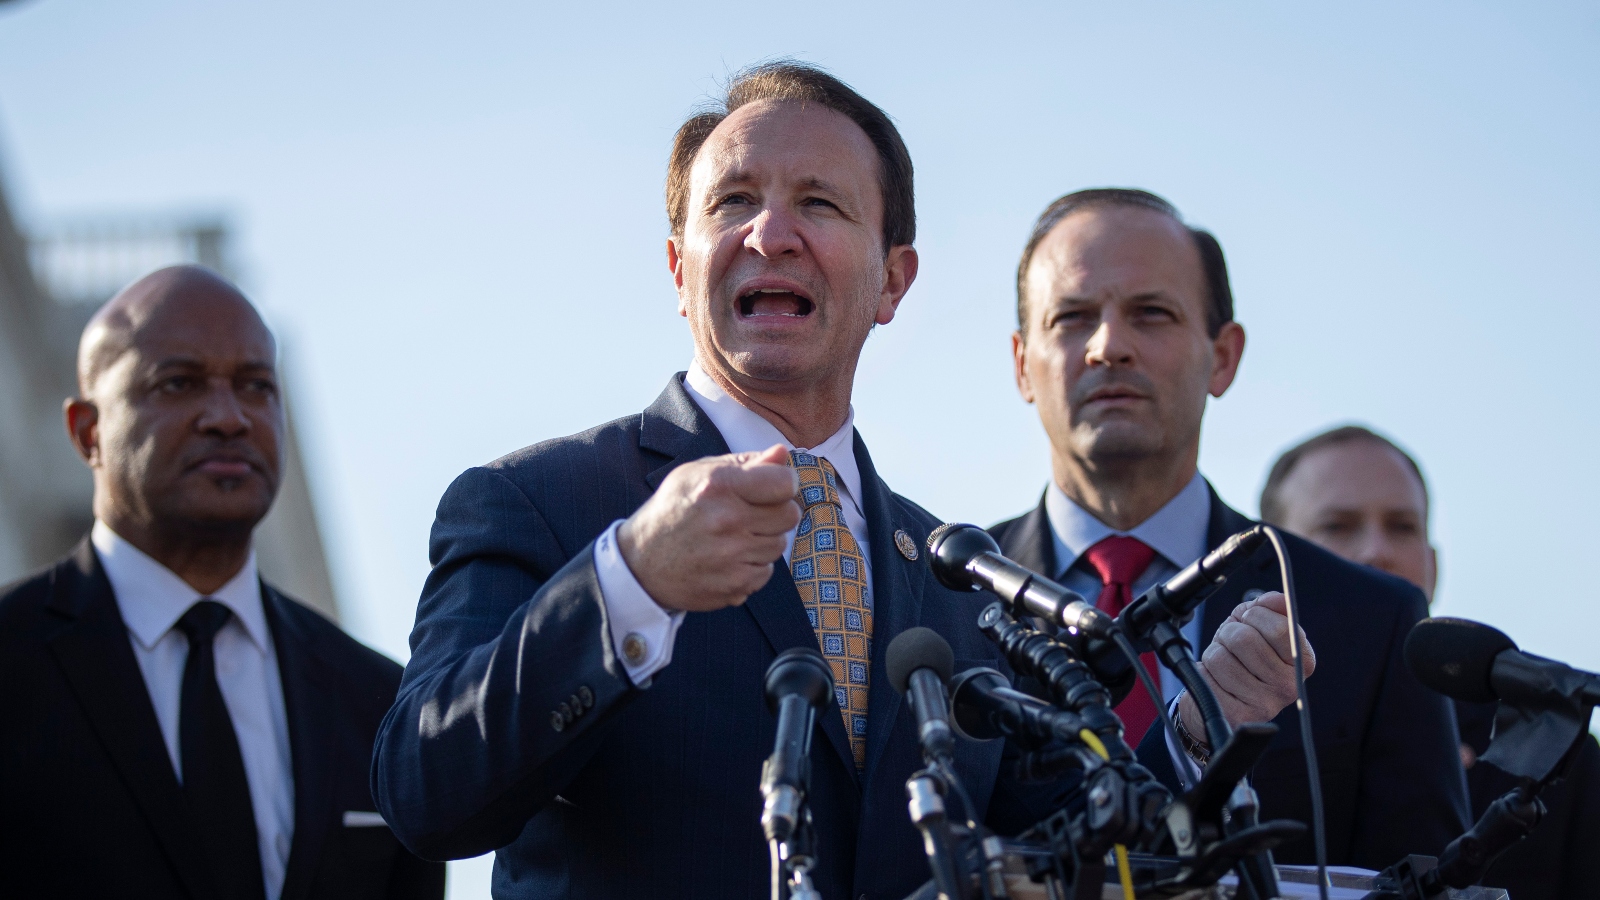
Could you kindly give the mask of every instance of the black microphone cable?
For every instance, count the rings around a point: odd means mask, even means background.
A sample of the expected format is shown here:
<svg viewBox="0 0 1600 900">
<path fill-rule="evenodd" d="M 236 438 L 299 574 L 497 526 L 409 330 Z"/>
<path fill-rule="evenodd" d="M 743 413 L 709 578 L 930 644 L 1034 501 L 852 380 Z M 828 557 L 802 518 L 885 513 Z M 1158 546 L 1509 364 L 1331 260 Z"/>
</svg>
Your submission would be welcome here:
<svg viewBox="0 0 1600 900">
<path fill-rule="evenodd" d="M 1320 773 L 1315 749 L 1306 688 L 1304 667 L 1299 638 L 1298 618 L 1293 593 L 1293 579 L 1291 562 L 1281 535 L 1274 526 L 1261 525 L 1275 551 L 1279 564 L 1291 642 L 1291 655 L 1294 669 L 1297 695 L 1296 706 L 1308 775 L 1312 808 L 1312 829 L 1320 900 L 1328 900 L 1329 885 L 1327 871 L 1326 839 Z"/>
<path fill-rule="evenodd" d="M 1140 655 L 1120 628 L 1112 632 L 1111 636 L 1121 652 L 1128 658 L 1143 688 L 1150 697 L 1167 734 L 1171 736 L 1175 746 L 1182 747 L 1183 743 L 1177 732 L 1176 726 L 1167 709 L 1167 705 L 1160 691 L 1140 660 Z M 1191 780 L 1186 766 L 1179 766 L 1177 774 L 1186 792 L 1195 786 Z"/>
</svg>

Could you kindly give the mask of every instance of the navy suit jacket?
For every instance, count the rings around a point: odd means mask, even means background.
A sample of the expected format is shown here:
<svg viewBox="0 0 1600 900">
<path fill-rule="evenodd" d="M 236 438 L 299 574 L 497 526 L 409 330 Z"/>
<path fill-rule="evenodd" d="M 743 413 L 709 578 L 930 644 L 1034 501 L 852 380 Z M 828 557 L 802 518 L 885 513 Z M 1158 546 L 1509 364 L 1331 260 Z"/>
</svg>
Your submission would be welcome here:
<svg viewBox="0 0 1600 900">
<path fill-rule="evenodd" d="M 1298 619 L 1317 654 L 1316 673 L 1306 681 L 1316 751 L 1321 774 L 1329 864 L 1381 869 L 1410 853 L 1435 855 L 1467 828 L 1467 794 L 1456 744 L 1456 725 L 1449 701 L 1425 688 L 1405 667 L 1401 650 L 1411 627 L 1428 613 L 1420 590 L 1392 576 L 1347 562 L 1302 539 L 1285 534 L 1293 570 Z M 1307 776 L 1295 706 L 1289 706 L 1274 721 L 1280 730 L 1255 768 L 1251 778 L 1262 800 L 1262 819 L 1311 820 Z M 1204 601 L 1200 648 L 1208 646 L 1229 613 L 1251 593 L 1282 589 L 1276 557 L 1270 545 L 1262 547 Z M 1008 557 L 1036 571 L 1055 575 L 1058 563 L 1043 502 L 1035 510 L 990 529 Z M 1254 523 L 1221 502 L 1213 490 L 1207 540 L 1209 549 Z M 1140 759 L 1174 789 L 1176 777 L 1159 728 L 1151 730 L 1139 748 Z M 1274 851 L 1279 863 L 1313 864 L 1314 854 L 1309 836 Z"/>
<path fill-rule="evenodd" d="M 0 590 L 0 811 L 0 896 L 64 898 L 140 897 L 203 900 L 217 896 L 109 580 L 87 539 L 72 556 L 40 575 Z M 263 584 L 264 609 L 276 649 L 289 729 L 294 800 L 294 829 L 282 900 L 437 900 L 444 895 L 444 868 L 409 854 L 385 827 L 344 827 L 345 811 L 374 811 L 367 778 L 373 736 L 397 689 L 401 667 L 349 637 L 318 614 Z"/>
<path fill-rule="evenodd" d="M 616 897 L 753 898 L 768 892 L 768 857 L 759 825 L 761 765 L 772 749 L 776 721 L 763 704 L 762 676 L 779 651 L 818 643 L 788 570 L 780 561 L 768 583 L 740 606 L 686 616 L 670 661 L 645 688 L 632 683 L 614 652 L 594 564 L 593 542 L 611 523 L 634 512 L 678 464 L 729 451 L 720 434 L 685 391 L 680 372 L 648 410 L 577 435 L 538 444 L 460 476 L 441 499 L 429 549 L 433 566 L 420 601 L 411 657 L 396 705 L 384 723 L 373 760 L 374 797 L 404 842 L 424 857 L 465 857 L 497 849 L 493 884 L 496 897 Z M 884 650 L 897 633 L 919 624 L 940 631 L 953 647 L 958 666 L 999 665 L 998 652 L 975 625 L 986 598 L 947 591 L 936 584 L 922 552 L 914 562 L 895 547 L 901 530 L 920 548 L 938 519 L 887 490 L 858 435 L 854 445 L 870 539 L 874 611 L 866 767 L 858 779 L 837 706 L 821 709 L 812 741 L 812 805 L 818 841 L 817 886 L 829 900 L 897 900 L 930 877 L 921 842 L 907 815 L 905 781 L 921 765 L 912 712 L 886 679 Z M 1067 784 L 1018 786 L 1001 760 L 1010 747 L 998 742 L 960 744 L 956 764 L 983 820 L 1012 834 L 1064 804 L 1073 793 Z"/>
</svg>

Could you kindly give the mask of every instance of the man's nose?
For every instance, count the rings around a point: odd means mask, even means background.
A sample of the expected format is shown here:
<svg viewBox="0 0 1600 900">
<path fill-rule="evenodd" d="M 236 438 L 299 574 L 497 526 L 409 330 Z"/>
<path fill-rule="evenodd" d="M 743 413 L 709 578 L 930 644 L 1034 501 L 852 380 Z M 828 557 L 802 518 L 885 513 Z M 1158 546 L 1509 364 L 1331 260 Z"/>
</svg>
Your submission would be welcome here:
<svg viewBox="0 0 1600 900">
<path fill-rule="evenodd" d="M 799 231 L 799 220 L 782 207 L 767 206 L 752 221 L 744 242 L 745 247 L 765 257 L 771 258 L 788 254 L 799 254 L 804 247 Z"/>
<path fill-rule="evenodd" d="M 1368 527 L 1363 529 L 1358 548 L 1357 561 L 1377 569 L 1395 574 L 1394 568 L 1397 558 L 1393 547 L 1381 528 Z"/>
<path fill-rule="evenodd" d="M 248 432 L 251 426 L 250 419 L 235 393 L 231 384 L 221 385 L 213 384 L 208 391 L 201 414 L 196 423 L 197 430 L 227 438 L 239 437 Z"/>
<path fill-rule="evenodd" d="M 1121 365 L 1131 363 L 1134 358 L 1133 346 L 1128 328 L 1110 315 L 1103 317 L 1090 337 L 1085 349 L 1087 363 L 1091 365 Z"/>
</svg>

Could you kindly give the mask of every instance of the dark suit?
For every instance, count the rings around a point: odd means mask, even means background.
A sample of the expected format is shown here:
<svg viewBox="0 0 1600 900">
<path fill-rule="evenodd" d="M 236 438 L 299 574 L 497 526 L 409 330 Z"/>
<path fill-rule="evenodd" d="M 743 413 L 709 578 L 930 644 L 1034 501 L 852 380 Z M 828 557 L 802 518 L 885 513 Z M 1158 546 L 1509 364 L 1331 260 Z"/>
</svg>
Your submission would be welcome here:
<svg viewBox="0 0 1600 900">
<path fill-rule="evenodd" d="M 92 899 L 119 896 L 205 900 L 215 895 L 154 710 L 109 582 L 87 539 L 72 556 L 42 574 L 0 591 L 0 788 L 0 896 Z M 322 617 L 263 584 L 264 608 L 278 656 L 291 745 L 295 808 L 293 837 L 282 894 L 284 900 L 371 898 L 437 898 L 443 895 L 444 867 L 414 858 L 385 827 L 343 827 L 344 812 L 373 810 L 367 779 L 373 733 L 394 696 L 400 673 L 398 665 L 354 641 Z"/>
<path fill-rule="evenodd" d="M 1316 672 L 1306 683 L 1322 784 L 1329 864 L 1381 869 L 1409 853 L 1436 854 L 1467 827 L 1466 791 L 1456 747 L 1454 716 L 1445 698 L 1426 690 L 1405 668 L 1401 649 L 1412 625 L 1426 615 L 1426 603 L 1417 588 L 1372 569 L 1351 564 L 1303 540 L 1285 534 L 1292 563 L 1299 620 L 1316 652 Z M 1280 730 L 1253 772 L 1253 782 L 1262 799 L 1262 819 L 1311 820 L 1303 750 L 1293 704 L 1274 720 Z M 1223 621 L 1248 592 L 1280 590 L 1278 564 L 1270 546 L 1264 546 L 1204 602 L 1200 648 L 1208 647 Z M 990 529 L 1007 556 L 1036 571 L 1058 574 L 1049 522 L 1042 502 L 1035 510 Z M 1225 505 L 1212 491 L 1207 546 L 1211 548 L 1254 523 Z M 1170 786 L 1177 781 L 1159 729 L 1151 729 L 1138 754 Z M 1275 851 L 1279 863 L 1311 864 L 1314 856 L 1309 837 Z"/>
<path fill-rule="evenodd" d="M 374 797 L 405 843 L 426 857 L 462 857 L 498 849 L 493 886 L 498 897 L 618 897 L 753 898 L 768 892 L 768 860 L 759 825 L 761 764 L 771 751 L 776 722 L 763 703 L 762 675 L 779 651 L 818 644 L 786 565 L 779 561 L 769 582 L 741 606 L 685 617 L 667 666 L 643 689 L 631 683 L 613 648 L 596 574 L 592 542 L 613 522 L 634 512 L 678 464 L 729 451 L 721 435 L 689 396 L 678 374 L 647 411 L 574 436 L 532 446 L 458 478 L 441 500 L 430 549 L 433 569 L 424 589 L 401 695 L 380 733 L 374 766 Z M 811 803 L 819 844 L 816 885 L 829 900 L 896 900 L 930 877 L 920 840 L 908 818 L 904 782 L 921 765 L 912 713 L 885 677 L 884 653 L 893 636 L 914 625 L 931 626 L 950 640 L 959 667 L 998 664 L 998 652 L 975 627 L 986 597 L 948 592 L 936 584 L 922 556 L 911 562 L 895 546 L 902 529 L 919 549 L 938 519 L 887 490 L 858 436 L 854 443 L 868 528 L 874 610 L 866 765 L 859 781 L 837 706 L 822 708 L 813 742 Z M 1067 787 L 1017 786 L 1002 763 L 1003 744 L 960 744 L 956 762 L 982 819 L 1013 833 L 1067 801 Z M 567 723 L 562 708 L 582 710 Z"/>
<path fill-rule="evenodd" d="M 1600 747 L 1593 736 L 1584 736 L 1563 780 L 1540 794 L 1549 812 L 1528 838 L 1506 850 L 1492 865 L 1481 883 L 1506 888 L 1514 900 L 1559 900 L 1600 896 Z M 1481 760 L 1467 772 L 1473 815 L 1481 815 L 1492 802 L 1515 788 L 1520 780 Z M 1480 756 L 1488 749 L 1497 703 L 1456 703 L 1461 739 Z"/>
</svg>

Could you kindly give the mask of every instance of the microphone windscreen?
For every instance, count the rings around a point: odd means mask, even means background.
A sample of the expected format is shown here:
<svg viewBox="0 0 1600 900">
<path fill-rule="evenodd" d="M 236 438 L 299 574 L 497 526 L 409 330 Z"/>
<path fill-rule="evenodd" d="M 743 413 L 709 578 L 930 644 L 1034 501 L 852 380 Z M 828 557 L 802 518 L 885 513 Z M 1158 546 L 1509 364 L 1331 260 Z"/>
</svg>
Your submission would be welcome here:
<svg viewBox="0 0 1600 900">
<path fill-rule="evenodd" d="M 929 564 L 937 580 L 948 589 L 959 591 L 979 591 L 980 587 L 966 570 L 966 565 L 975 557 L 986 552 L 999 554 L 1000 548 L 993 538 L 979 526 L 961 523 L 945 523 L 935 528 L 928 537 Z"/>
<path fill-rule="evenodd" d="M 1516 644 L 1505 634 L 1487 625 L 1465 619 L 1438 617 L 1418 621 L 1406 639 L 1404 654 L 1407 665 L 1414 675 L 1428 687 L 1451 698 L 1468 702 L 1490 702 L 1499 699 L 1489 680 L 1495 658 L 1503 651 L 1516 648 Z"/>
<path fill-rule="evenodd" d="M 890 682 L 898 693 L 904 694 L 908 688 L 912 672 L 922 668 L 929 668 L 936 672 L 941 682 L 947 682 L 953 673 L 954 660 L 952 651 L 946 640 L 933 630 L 925 627 L 916 627 L 904 631 L 893 639 L 886 651 L 886 665 Z"/>
<path fill-rule="evenodd" d="M 776 713 L 783 697 L 793 694 L 801 695 L 814 708 L 819 708 L 833 696 L 834 686 L 831 667 L 815 647 L 795 647 L 783 651 L 768 668 L 764 680 L 764 692 L 769 710 Z"/>
</svg>

